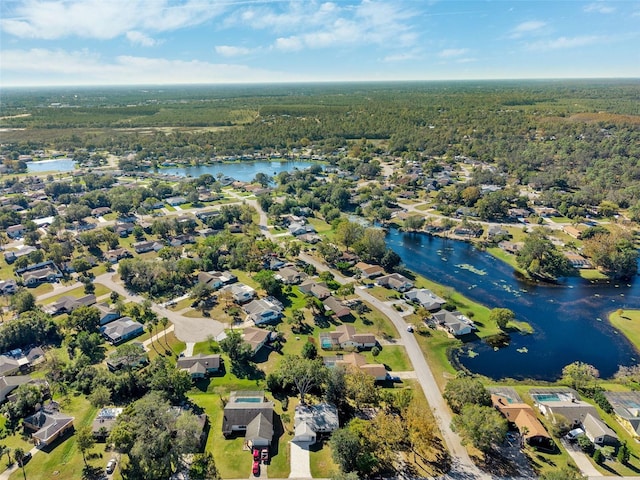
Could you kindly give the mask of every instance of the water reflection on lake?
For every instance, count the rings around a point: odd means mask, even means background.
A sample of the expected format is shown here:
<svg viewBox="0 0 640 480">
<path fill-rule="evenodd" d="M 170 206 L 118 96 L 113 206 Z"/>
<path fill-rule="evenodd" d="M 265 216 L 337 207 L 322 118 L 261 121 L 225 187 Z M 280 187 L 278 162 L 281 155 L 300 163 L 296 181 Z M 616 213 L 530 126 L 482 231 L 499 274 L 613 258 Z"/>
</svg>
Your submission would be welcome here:
<svg viewBox="0 0 640 480">
<path fill-rule="evenodd" d="M 251 181 L 259 173 L 263 173 L 273 177 L 283 171 L 291 171 L 295 169 L 303 170 L 313 165 L 318 165 L 318 162 L 302 161 L 240 161 L 242 162 L 221 163 L 217 163 L 210 165 L 190 166 L 182 167 L 169 167 L 158 169 L 158 173 L 173 175 L 197 177 L 203 174 L 212 174 L 215 178 L 219 174 L 230 177 L 240 181 L 247 182 Z"/>
<path fill-rule="evenodd" d="M 489 308 L 502 307 L 514 310 L 517 319 L 529 322 L 536 332 L 532 335 L 513 335 L 510 346 L 496 351 L 483 342 L 468 343 L 460 353 L 459 360 L 469 370 L 494 378 L 530 378 L 553 380 L 559 377 L 563 366 L 577 360 L 591 364 L 598 368 L 602 377 L 611 377 L 622 364 L 627 365 L 638 363 L 637 353 L 626 339 L 614 330 L 606 320 L 609 312 L 622 308 L 640 308 L 640 282 L 624 283 L 592 283 L 573 277 L 558 285 L 535 284 L 518 279 L 511 267 L 467 243 L 433 237 L 424 234 L 404 233 L 392 229 L 387 236 L 388 245 L 400 255 L 408 268 L 430 279 L 454 289 Z"/>
<path fill-rule="evenodd" d="M 76 166 L 74 159 L 60 158 L 59 159 L 36 161 L 27 162 L 27 173 L 53 172 L 66 172 L 73 171 Z"/>
</svg>

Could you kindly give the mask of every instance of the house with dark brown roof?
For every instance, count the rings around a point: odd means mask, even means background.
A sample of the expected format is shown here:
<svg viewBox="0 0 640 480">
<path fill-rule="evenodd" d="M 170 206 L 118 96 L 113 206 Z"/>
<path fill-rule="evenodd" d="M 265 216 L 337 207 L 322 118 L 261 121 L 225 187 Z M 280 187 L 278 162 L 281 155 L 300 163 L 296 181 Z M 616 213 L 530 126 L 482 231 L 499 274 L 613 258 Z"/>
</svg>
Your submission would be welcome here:
<svg viewBox="0 0 640 480">
<path fill-rule="evenodd" d="M 299 291 L 304 295 L 312 295 L 318 299 L 322 300 L 330 296 L 331 292 L 327 286 L 325 282 L 316 282 L 312 280 L 309 280 L 298 286 Z"/>
<path fill-rule="evenodd" d="M 348 316 L 352 313 L 349 307 L 344 305 L 340 300 L 333 296 L 330 296 L 323 300 L 323 304 L 325 311 L 332 312 L 336 317 L 340 318 Z"/>
</svg>

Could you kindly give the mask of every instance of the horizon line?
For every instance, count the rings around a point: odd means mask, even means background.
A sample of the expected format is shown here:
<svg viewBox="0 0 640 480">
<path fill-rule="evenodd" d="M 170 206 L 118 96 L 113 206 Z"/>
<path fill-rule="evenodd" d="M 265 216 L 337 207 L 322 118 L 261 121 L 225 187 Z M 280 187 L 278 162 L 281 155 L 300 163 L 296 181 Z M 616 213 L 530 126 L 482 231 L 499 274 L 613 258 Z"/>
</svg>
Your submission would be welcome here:
<svg viewBox="0 0 640 480">
<path fill-rule="evenodd" d="M 12 84 L 4 85 L 0 83 L 0 89 L 56 88 L 69 88 L 73 87 L 90 88 L 121 87 L 184 87 L 188 86 L 213 87 L 246 86 L 309 85 L 354 84 L 380 84 L 403 83 L 431 83 L 454 82 L 472 82 L 537 81 L 596 81 L 600 80 L 617 81 L 640 81 L 640 77 L 610 76 L 598 76 L 596 77 L 515 77 L 493 78 L 473 78 L 463 79 L 459 78 L 441 79 L 405 79 L 365 80 L 360 79 L 326 80 L 273 81 L 221 82 L 202 83 L 204 82 L 188 83 L 97 83 L 93 84 L 87 83 L 53 84 Z"/>
</svg>

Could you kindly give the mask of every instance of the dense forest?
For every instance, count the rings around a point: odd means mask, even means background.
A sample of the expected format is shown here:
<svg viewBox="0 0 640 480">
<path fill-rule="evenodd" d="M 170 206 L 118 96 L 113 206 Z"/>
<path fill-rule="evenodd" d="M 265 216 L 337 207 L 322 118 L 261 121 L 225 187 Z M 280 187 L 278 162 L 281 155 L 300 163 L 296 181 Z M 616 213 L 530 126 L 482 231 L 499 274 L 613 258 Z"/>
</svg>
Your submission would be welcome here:
<svg viewBox="0 0 640 480">
<path fill-rule="evenodd" d="M 308 147 L 319 153 L 329 154 L 357 139 L 372 139 L 378 150 L 362 154 L 390 153 L 414 160 L 431 157 L 453 158 L 463 156 L 495 164 L 499 172 L 519 183 L 528 183 L 547 192 L 547 203 L 556 207 L 567 200 L 557 191 L 574 191 L 571 204 L 582 205 L 611 201 L 623 208 L 635 205 L 640 199 L 640 127 L 640 82 L 630 81 L 433 82 L 429 83 L 295 85 L 226 87 L 202 87 L 41 90 L 7 90 L 1 96 L 0 128 L 10 129 L 3 133 L 5 145 L 14 155 L 41 148 L 108 150 L 114 153 L 137 152 L 137 159 L 176 159 L 193 163 L 206 162 L 214 155 L 277 151 Z"/>
</svg>

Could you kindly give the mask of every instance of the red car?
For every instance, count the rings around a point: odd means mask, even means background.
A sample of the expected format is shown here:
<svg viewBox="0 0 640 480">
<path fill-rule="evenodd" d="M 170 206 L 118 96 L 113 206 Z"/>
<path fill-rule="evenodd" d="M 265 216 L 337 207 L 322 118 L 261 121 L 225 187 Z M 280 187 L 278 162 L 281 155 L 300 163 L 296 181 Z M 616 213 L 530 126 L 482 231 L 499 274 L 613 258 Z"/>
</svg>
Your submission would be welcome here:
<svg viewBox="0 0 640 480">
<path fill-rule="evenodd" d="M 253 459 L 255 460 L 259 460 L 260 458 L 260 451 L 257 449 L 253 449 Z"/>
<path fill-rule="evenodd" d="M 255 460 L 253 463 L 252 473 L 256 476 L 258 476 L 260 473 L 260 464 L 259 460 Z"/>
</svg>

